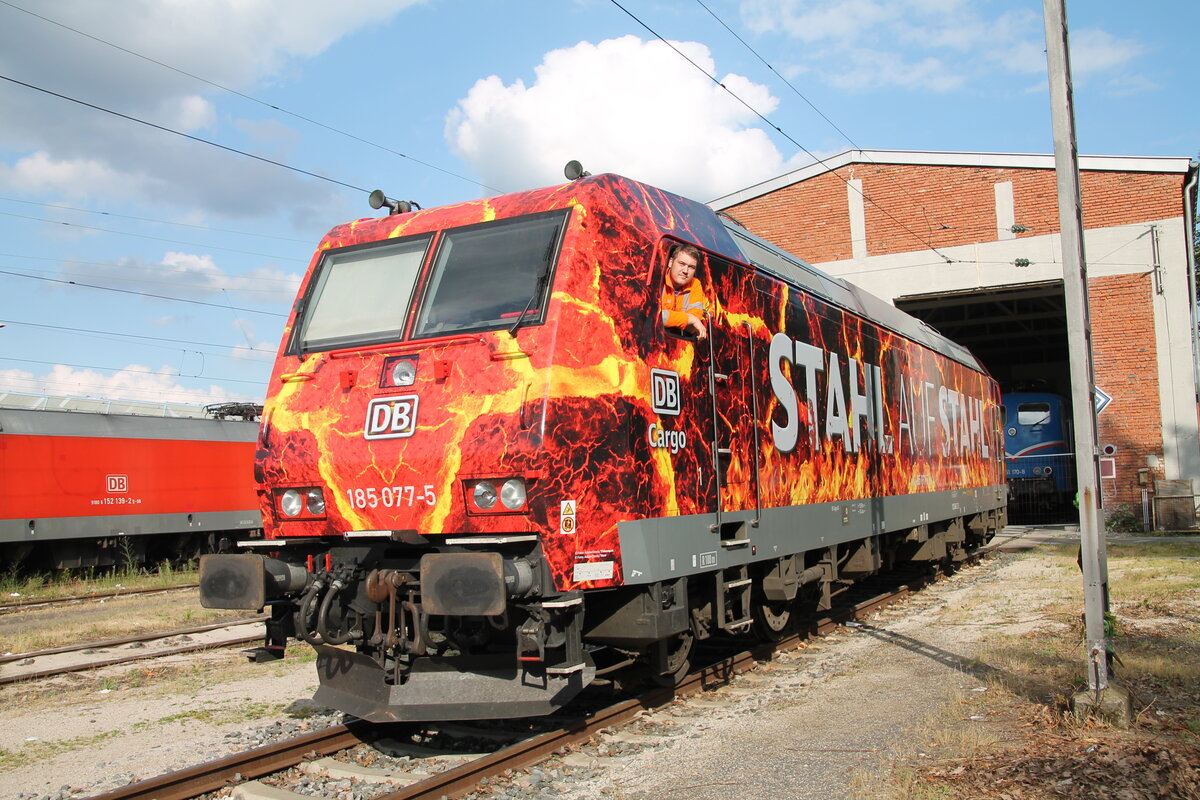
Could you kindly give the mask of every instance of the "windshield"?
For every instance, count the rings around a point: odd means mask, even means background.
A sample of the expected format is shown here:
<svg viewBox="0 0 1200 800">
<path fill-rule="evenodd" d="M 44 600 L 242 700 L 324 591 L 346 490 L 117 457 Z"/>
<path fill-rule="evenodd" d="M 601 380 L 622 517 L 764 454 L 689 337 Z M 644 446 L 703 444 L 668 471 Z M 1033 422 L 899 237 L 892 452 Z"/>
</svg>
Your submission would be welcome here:
<svg viewBox="0 0 1200 800">
<path fill-rule="evenodd" d="M 302 352 L 398 340 L 402 334 L 415 282 L 432 236 L 427 235 L 369 246 L 328 251 L 320 263 L 302 315 L 295 350 Z"/>
<path fill-rule="evenodd" d="M 1029 402 L 1019 404 L 1018 409 L 1018 424 L 1026 426 L 1044 425 L 1050 422 L 1050 417 L 1051 413 L 1050 404 L 1045 402 Z"/>
<path fill-rule="evenodd" d="M 440 336 L 448 333 L 514 326 L 519 321 L 524 325 L 540 321 L 547 295 L 546 289 L 568 211 L 555 211 L 447 231 L 442 239 L 414 331 L 416 337 Z"/>
</svg>

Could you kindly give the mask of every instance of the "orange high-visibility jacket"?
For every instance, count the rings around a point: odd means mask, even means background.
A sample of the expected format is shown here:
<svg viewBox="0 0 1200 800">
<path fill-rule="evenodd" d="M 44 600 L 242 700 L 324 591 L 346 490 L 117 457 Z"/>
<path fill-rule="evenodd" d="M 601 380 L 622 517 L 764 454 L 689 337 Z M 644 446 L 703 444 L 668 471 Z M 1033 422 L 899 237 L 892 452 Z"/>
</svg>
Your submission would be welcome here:
<svg viewBox="0 0 1200 800">
<path fill-rule="evenodd" d="M 688 312 L 703 320 L 709 308 L 707 299 L 699 281 L 694 277 L 687 286 L 681 289 L 675 288 L 667 275 L 662 297 L 662 320 L 665 327 L 683 329 L 687 324 Z"/>
</svg>

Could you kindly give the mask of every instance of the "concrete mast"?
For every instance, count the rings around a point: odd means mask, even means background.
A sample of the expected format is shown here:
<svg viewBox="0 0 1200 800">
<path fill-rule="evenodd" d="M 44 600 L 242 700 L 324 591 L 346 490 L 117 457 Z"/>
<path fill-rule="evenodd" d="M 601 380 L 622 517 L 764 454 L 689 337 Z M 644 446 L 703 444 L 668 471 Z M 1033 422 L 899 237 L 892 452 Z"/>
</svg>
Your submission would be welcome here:
<svg viewBox="0 0 1200 800">
<path fill-rule="evenodd" d="M 1075 696 L 1076 713 L 1094 709 L 1128 721 L 1129 695 L 1110 684 L 1107 654 L 1111 645 L 1105 630 L 1105 614 L 1108 609 L 1108 576 L 1105 541 L 1102 534 L 1092 346 L 1076 140 L 1064 0 L 1043 0 L 1057 184 L 1075 442 L 1087 653 L 1088 691 Z"/>
</svg>

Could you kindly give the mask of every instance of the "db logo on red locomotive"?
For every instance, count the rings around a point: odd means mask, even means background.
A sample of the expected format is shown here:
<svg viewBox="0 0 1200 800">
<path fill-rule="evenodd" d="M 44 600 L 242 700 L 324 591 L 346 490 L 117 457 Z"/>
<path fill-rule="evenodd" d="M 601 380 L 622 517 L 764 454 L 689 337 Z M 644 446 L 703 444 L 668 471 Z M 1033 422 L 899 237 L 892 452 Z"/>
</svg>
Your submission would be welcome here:
<svg viewBox="0 0 1200 800">
<path fill-rule="evenodd" d="M 418 397 L 413 395 L 408 396 L 390 397 L 372 399 L 368 405 L 364 436 L 367 440 L 411 437 L 415 433 L 417 419 Z"/>
<path fill-rule="evenodd" d="M 682 400 L 680 378 L 676 372 L 659 369 L 651 369 L 652 409 L 656 414 L 677 416 L 681 414 L 682 406 Z"/>
</svg>

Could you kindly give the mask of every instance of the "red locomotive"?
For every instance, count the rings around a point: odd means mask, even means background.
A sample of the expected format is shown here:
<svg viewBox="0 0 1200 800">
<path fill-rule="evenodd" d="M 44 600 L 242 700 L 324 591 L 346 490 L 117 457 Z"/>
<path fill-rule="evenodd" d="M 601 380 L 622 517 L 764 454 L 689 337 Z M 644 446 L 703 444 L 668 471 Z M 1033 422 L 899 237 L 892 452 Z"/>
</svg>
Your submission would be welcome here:
<svg viewBox="0 0 1200 800">
<path fill-rule="evenodd" d="M 318 653 L 319 701 L 370 721 L 520 716 L 553 712 L 614 663 L 638 658 L 665 681 L 685 670 L 693 642 L 720 632 L 780 636 L 799 606 L 820 607 L 855 579 L 905 560 L 958 560 L 1005 524 L 1005 494 L 998 388 L 969 353 L 893 307 L 825 275 L 693 201 L 618 176 L 600 175 L 558 186 L 414 212 L 390 200 L 392 215 L 338 225 L 320 243 L 286 328 L 267 398 L 256 463 L 266 538 L 259 552 L 203 558 L 200 596 L 207 607 L 273 609 L 263 654 L 278 653 L 291 635 L 312 642 Z M 702 339 L 663 324 L 667 261 L 681 243 L 695 246 L 699 294 L 709 307 Z"/>
<path fill-rule="evenodd" d="M 180 558 L 209 549 L 209 537 L 246 535 L 261 528 L 252 469 L 259 408 L 234 409 L 251 420 L 196 417 L 173 417 L 66 410 L 0 408 L 0 550 L 4 568 L 22 564 L 61 569 Z"/>
</svg>

